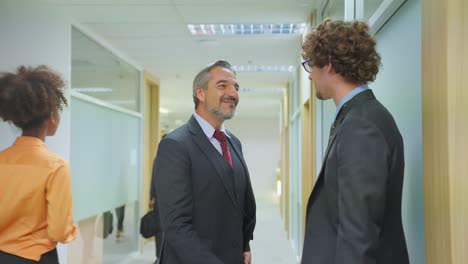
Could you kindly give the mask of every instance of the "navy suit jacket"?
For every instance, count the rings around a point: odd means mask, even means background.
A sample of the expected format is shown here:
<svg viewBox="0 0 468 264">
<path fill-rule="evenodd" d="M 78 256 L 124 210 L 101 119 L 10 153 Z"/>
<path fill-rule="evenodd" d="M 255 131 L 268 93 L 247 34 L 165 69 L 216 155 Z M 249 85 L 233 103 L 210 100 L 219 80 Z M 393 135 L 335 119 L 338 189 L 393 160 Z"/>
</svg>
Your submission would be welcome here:
<svg viewBox="0 0 468 264">
<path fill-rule="evenodd" d="M 370 89 L 356 95 L 342 107 L 334 123 L 319 177 L 309 198 L 307 208 L 304 246 L 302 256 L 302 264 L 405 264 L 409 263 L 401 216 L 401 207 L 404 165 L 403 140 L 393 118 L 386 108 L 378 102 Z"/>
<path fill-rule="evenodd" d="M 255 209 L 255 201 L 247 167 L 243 158 L 240 140 L 230 133 L 229 143 L 231 154 L 236 162 L 233 170 L 208 139 L 193 115 L 187 123 L 166 136 L 160 143 L 154 165 L 154 181 L 164 235 L 164 245 L 161 259 L 163 264 L 189 264 L 193 263 L 214 264 L 240 264 L 243 260 L 243 252 L 250 250 L 249 243 L 252 238 L 256 220 Z M 233 171 L 240 175 L 241 180 L 234 179 Z M 243 182 L 243 186 L 238 185 Z"/>
</svg>

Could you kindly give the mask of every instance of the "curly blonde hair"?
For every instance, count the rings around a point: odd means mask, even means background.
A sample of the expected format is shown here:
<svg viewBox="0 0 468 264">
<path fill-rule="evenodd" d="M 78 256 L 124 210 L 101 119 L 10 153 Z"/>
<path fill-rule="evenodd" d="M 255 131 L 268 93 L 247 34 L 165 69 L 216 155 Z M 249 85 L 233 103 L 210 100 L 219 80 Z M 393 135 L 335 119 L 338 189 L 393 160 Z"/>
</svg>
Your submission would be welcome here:
<svg viewBox="0 0 468 264">
<path fill-rule="evenodd" d="M 381 65 L 381 58 L 375 49 L 376 41 L 369 31 L 369 25 L 365 22 L 361 21 L 343 22 L 345 21 L 327 19 L 319 25 L 310 33 L 306 36 L 302 45 L 302 53 L 303 57 L 310 60 L 309 64 L 322 67 L 329 63 L 333 66 L 334 71 L 339 74 L 347 81 L 354 83 L 365 83 L 374 81 Z"/>
</svg>

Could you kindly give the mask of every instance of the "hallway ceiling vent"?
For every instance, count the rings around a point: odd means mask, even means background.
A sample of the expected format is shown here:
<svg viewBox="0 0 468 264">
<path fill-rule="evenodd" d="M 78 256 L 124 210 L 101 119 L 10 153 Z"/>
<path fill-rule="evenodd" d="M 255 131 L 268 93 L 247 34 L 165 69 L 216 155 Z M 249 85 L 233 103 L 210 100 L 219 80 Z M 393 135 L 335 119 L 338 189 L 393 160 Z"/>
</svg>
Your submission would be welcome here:
<svg viewBox="0 0 468 264">
<path fill-rule="evenodd" d="M 305 23 L 290 23 L 286 24 L 188 24 L 187 26 L 190 31 L 192 35 L 199 36 L 224 35 L 266 35 L 271 34 L 275 35 L 282 34 L 302 34 L 305 28 Z"/>
</svg>

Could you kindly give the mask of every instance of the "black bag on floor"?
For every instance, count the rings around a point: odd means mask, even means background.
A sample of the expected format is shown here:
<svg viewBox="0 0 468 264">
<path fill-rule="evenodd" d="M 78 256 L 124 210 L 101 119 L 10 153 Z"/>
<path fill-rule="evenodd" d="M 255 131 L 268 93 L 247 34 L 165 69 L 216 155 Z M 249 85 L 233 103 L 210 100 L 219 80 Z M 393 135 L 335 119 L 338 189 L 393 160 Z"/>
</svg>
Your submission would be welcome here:
<svg viewBox="0 0 468 264">
<path fill-rule="evenodd" d="M 113 229 L 113 214 L 109 211 L 107 211 L 103 213 L 103 237 L 104 239 L 108 237 L 108 235 L 112 233 Z"/>
</svg>

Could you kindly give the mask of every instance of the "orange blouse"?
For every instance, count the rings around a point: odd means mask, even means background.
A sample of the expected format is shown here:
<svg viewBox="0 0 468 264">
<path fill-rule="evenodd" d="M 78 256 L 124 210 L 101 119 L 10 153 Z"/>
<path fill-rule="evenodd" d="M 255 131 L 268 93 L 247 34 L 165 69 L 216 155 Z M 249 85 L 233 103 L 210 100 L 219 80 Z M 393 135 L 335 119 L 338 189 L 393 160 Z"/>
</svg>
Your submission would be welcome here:
<svg viewBox="0 0 468 264">
<path fill-rule="evenodd" d="M 67 243 L 76 238 L 77 227 L 73 224 L 72 215 L 71 181 L 69 165 L 65 160 L 48 150 L 46 144 L 38 138 L 30 137 L 18 137 L 12 146 L 0 152 L 0 250 L 24 258 L 38 261 L 43 254 L 55 248 L 58 242 Z"/>
</svg>

